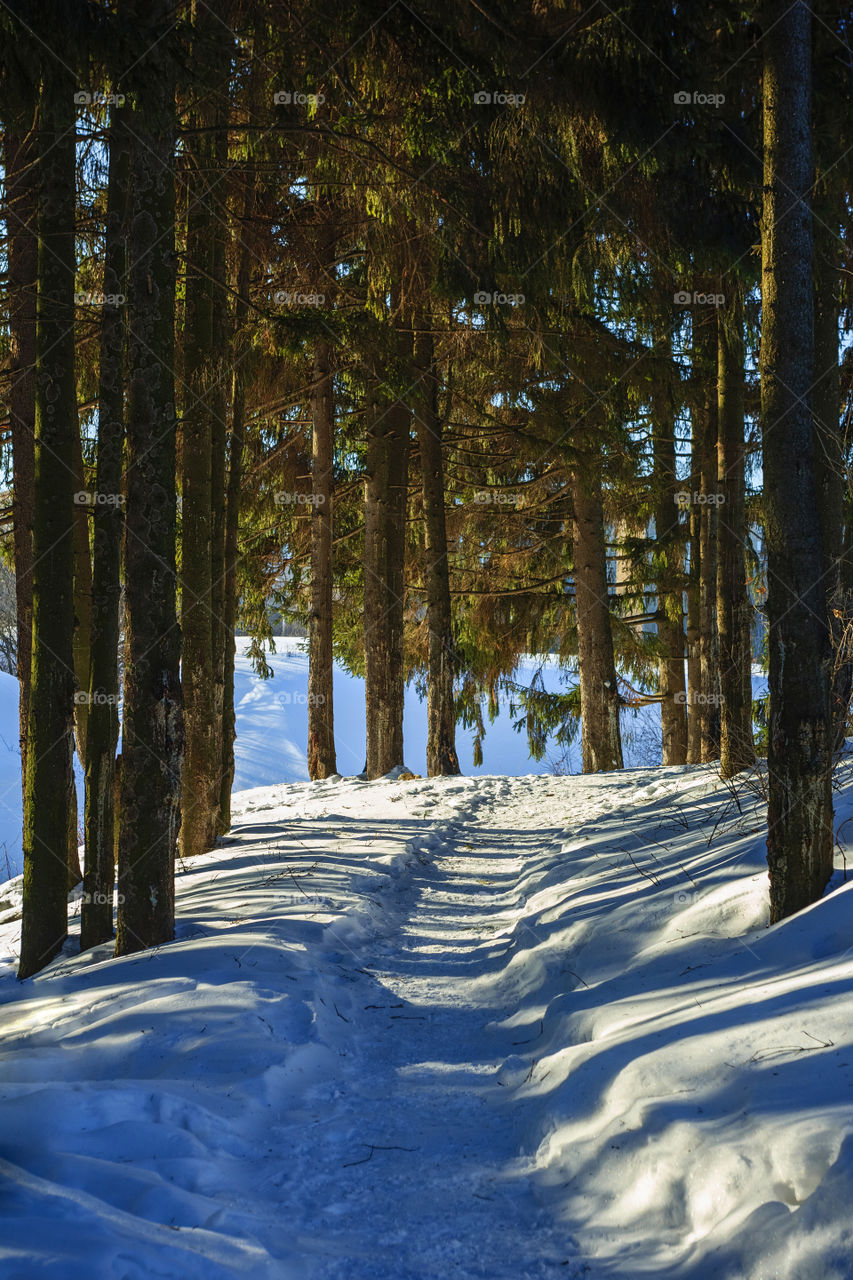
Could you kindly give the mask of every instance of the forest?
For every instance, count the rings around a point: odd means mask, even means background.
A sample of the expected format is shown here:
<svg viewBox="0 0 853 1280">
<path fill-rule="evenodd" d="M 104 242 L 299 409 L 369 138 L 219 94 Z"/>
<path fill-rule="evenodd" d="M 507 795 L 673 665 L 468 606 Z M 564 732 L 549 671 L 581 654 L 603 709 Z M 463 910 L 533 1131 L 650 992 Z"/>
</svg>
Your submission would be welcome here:
<svg viewBox="0 0 853 1280">
<path fill-rule="evenodd" d="M 305 639 L 306 789 L 272 796 L 295 820 L 331 789 L 370 784 L 379 816 L 392 792 L 436 809 L 444 843 L 466 857 L 444 808 L 456 794 L 465 823 L 522 784 L 463 778 L 458 737 L 472 740 L 474 772 L 488 766 L 492 725 L 511 715 L 520 775 L 555 751 L 578 748 L 582 778 L 550 778 L 557 791 L 529 791 L 544 829 L 565 798 L 565 826 L 579 825 L 605 794 L 638 806 L 654 778 L 704 783 L 728 809 L 708 820 L 708 848 L 728 822 L 758 838 L 763 928 L 785 927 L 830 903 L 844 846 L 853 670 L 853 378 L 850 154 L 853 150 L 853 9 L 830 0 L 654 5 L 647 2 L 367 0 L 3 0 L 0 4 L 0 413 L 4 469 L 0 544 L 11 584 L 18 723 L 0 726 L 20 747 L 22 874 L 13 948 L 17 980 L 59 974 L 71 954 L 94 964 L 181 946 L 179 883 L 249 837 L 255 792 L 233 788 L 241 730 L 240 663 L 260 688 L 275 675 L 282 620 Z M 413 760 L 403 732 L 407 689 L 426 704 L 426 763 Z M 359 729 L 335 708 L 340 671 L 364 686 Z M 625 736 L 643 716 L 646 777 L 626 759 Z M 641 891 L 665 881 L 623 838 Z M 363 767 L 340 767 L 342 741 L 364 743 Z M 551 1276 L 516 1263 L 463 1275 Z M 456 1274 L 444 1256 L 397 1277 Z M 839 1270 L 790 1271 L 819 1280 L 853 1277 L 853 1253 Z M 218 1260 L 229 1275 L 250 1263 Z"/>
</svg>

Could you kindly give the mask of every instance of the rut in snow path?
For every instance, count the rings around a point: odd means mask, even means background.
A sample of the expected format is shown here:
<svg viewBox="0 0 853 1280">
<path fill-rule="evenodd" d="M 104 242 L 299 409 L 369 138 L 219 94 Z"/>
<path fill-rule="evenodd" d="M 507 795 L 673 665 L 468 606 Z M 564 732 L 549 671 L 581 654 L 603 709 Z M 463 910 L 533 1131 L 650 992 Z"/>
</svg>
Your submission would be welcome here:
<svg viewBox="0 0 853 1280">
<path fill-rule="evenodd" d="M 370 1276 L 409 1280 L 448 1276 L 543 1280 L 577 1274 L 575 1245 L 564 1228 L 557 1227 L 537 1199 L 529 1153 L 525 1152 L 525 1106 L 512 1097 L 520 1066 L 534 1068 L 535 1051 L 519 1045 L 525 1034 L 506 1024 L 515 1012 L 512 978 L 505 970 L 523 902 L 518 887 L 528 852 L 542 851 L 543 828 L 517 829 L 517 805 L 505 810 L 500 801 L 517 790 L 498 782 L 473 797 L 452 820 L 434 826 L 429 858 L 422 855 L 397 893 L 397 925 L 358 960 L 358 982 L 341 981 L 333 1002 L 347 1051 L 330 1113 L 327 1139 L 311 1152 L 291 1184 L 303 1201 L 296 1218 L 319 1216 L 320 1234 L 328 1233 L 329 1251 L 345 1250 L 338 1270 L 327 1257 L 321 1274 L 353 1280 Z M 329 959 L 353 962 L 346 949 Z"/>
</svg>

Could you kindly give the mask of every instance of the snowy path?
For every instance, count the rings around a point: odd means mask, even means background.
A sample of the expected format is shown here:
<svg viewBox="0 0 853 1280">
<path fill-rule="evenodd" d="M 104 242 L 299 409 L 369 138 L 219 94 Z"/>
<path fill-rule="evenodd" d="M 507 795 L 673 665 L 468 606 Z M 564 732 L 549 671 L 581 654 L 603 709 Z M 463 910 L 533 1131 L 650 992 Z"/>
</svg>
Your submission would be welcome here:
<svg viewBox="0 0 853 1280">
<path fill-rule="evenodd" d="M 746 797 L 739 813 L 708 769 L 626 771 L 619 775 L 316 783 L 260 788 L 235 796 L 235 831 L 222 846 L 180 870 L 177 940 L 155 951 L 115 961 L 107 950 L 79 955 L 74 940 L 41 976 L 20 985 L 13 978 L 20 882 L 9 882 L 0 898 L 0 1280 L 554 1280 L 850 1280 L 853 1275 L 853 1023 L 852 883 L 838 879 L 822 903 L 768 931 L 761 814 Z M 853 829 L 853 783 L 836 797 L 840 839 Z"/>
<path fill-rule="evenodd" d="M 512 793 L 511 784 L 491 779 L 453 821 L 442 825 L 428 857 L 409 881 L 400 906 L 404 914 L 396 930 L 358 961 L 372 975 L 341 983 L 335 1003 L 342 1016 L 366 1026 L 356 1056 L 349 1059 L 328 1118 L 331 1140 L 305 1152 L 292 1171 L 303 1221 L 316 1220 L 319 1232 L 346 1256 L 336 1267 L 327 1260 L 320 1274 L 354 1280 L 411 1280 L 454 1275 L 515 1280 L 575 1275 L 566 1265 L 577 1253 L 565 1231 L 558 1231 L 537 1201 L 528 1164 L 518 1150 L 523 1134 L 500 1079 L 500 1066 L 517 1052 L 518 1033 L 499 1025 L 513 1010 L 512 993 L 505 989 L 503 967 L 509 949 L 507 934 L 518 911 L 525 854 L 541 850 L 544 832 L 538 824 L 519 840 L 514 830 L 518 814 L 501 806 L 500 798 Z"/>
</svg>

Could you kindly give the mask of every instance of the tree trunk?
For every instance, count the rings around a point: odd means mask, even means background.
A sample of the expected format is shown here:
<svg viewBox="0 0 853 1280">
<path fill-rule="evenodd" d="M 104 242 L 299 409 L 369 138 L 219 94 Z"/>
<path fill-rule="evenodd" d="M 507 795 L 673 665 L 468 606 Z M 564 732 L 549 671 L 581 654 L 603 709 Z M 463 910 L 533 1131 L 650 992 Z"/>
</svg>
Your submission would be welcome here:
<svg viewBox="0 0 853 1280">
<path fill-rule="evenodd" d="M 69 814 L 73 777 L 73 603 L 72 487 L 74 434 L 78 432 L 74 367 L 74 319 L 75 133 L 73 73 L 56 63 L 43 82 L 39 108 L 39 236 L 36 353 L 36 436 L 34 485 L 32 657 L 24 815 L 24 872 L 20 978 L 28 977 L 43 968 L 61 949 L 67 933 Z"/>
<path fill-rule="evenodd" d="M 426 533 L 425 539 L 428 642 L 427 711 L 428 717 L 427 770 L 428 776 L 453 776 L 461 773 L 455 742 L 456 715 L 454 693 L 455 655 L 449 577 L 442 442 L 442 425 L 438 411 L 438 380 L 435 368 L 430 316 L 421 321 L 421 331 L 415 340 L 414 361 L 417 381 L 415 419 L 420 458 Z"/>
<path fill-rule="evenodd" d="M 200 856 L 212 846 L 211 817 L 215 803 L 218 810 L 221 751 L 218 755 L 215 729 L 213 577 L 214 562 L 213 467 L 215 420 L 218 399 L 214 379 L 216 311 L 214 278 L 216 233 L 213 214 L 214 148 L 209 134 L 194 135 L 187 143 L 186 301 L 184 351 L 185 402 L 181 433 L 181 623 L 183 640 L 182 673 L 185 736 L 182 784 L 181 852 L 184 857 Z"/>
<path fill-rule="evenodd" d="M 817 217 L 814 223 L 814 328 L 816 380 L 813 389 L 813 409 L 816 432 L 815 447 L 815 473 L 823 552 L 823 587 L 827 600 L 833 659 L 831 702 L 834 726 L 834 748 L 839 751 L 844 744 L 852 676 L 849 655 L 842 652 L 844 630 L 851 618 L 851 602 L 845 591 L 845 575 L 843 571 L 844 505 L 846 478 L 843 434 L 840 423 L 842 404 L 839 352 L 840 289 L 839 236 L 837 232 L 843 213 L 843 190 L 834 174 L 817 187 L 816 204 Z"/>
<path fill-rule="evenodd" d="M 242 219 L 239 225 L 235 312 L 232 339 L 232 402 L 226 497 L 223 616 L 226 640 L 223 675 L 223 699 L 219 804 L 219 831 L 224 834 L 231 827 L 231 792 L 235 768 L 234 745 L 236 737 L 236 717 L 234 700 L 235 640 L 238 600 L 239 522 L 246 404 L 243 339 L 242 330 L 248 316 L 252 258 L 252 222 L 255 200 L 255 169 L 251 157 L 247 163 L 244 182 Z"/>
<path fill-rule="evenodd" d="M 717 622 L 719 641 L 721 711 L 721 776 L 726 779 L 755 764 L 752 724 L 751 650 L 744 648 L 744 637 L 749 635 L 752 610 L 747 591 L 744 545 L 746 540 L 744 454 L 744 348 L 742 304 L 738 295 L 718 315 L 718 490 L 722 498 L 718 522 Z"/>
<path fill-rule="evenodd" d="M 662 759 L 663 765 L 683 765 L 687 760 L 687 728 L 685 674 L 685 645 L 683 607 L 683 584 L 684 560 L 679 508 L 676 495 L 681 489 L 676 473 L 675 432 L 675 410 L 671 388 L 667 388 L 656 397 L 654 424 L 654 468 L 657 499 L 655 511 L 655 554 L 657 562 L 657 635 L 664 655 L 657 660 L 661 698 Z"/>
<path fill-rule="evenodd" d="M 830 699 L 830 648 L 815 474 L 811 393 L 814 369 L 814 305 L 812 276 L 811 159 L 811 11 L 802 1 L 773 0 L 766 9 L 764 41 L 764 161 L 762 231 L 761 425 L 763 445 L 768 582 L 770 720 L 768 761 L 769 787 L 767 856 L 770 873 L 771 920 L 777 921 L 820 897 L 833 870 L 831 767 L 833 738 Z"/>
<path fill-rule="evenodd" d="M 700 610 L 699 606 L 700 558 L 700 508 L 692 499 L 694 493 L 698 492 L 699 478 L 696 460 L 696 443 L 694 434 L 689 513 L 689 559 L 686 598 L 686 629 L 688 734 L 687 763 L 694 764 L 701 762 L 702 752 L 701 716 L 700 711 L 702 688 L 700 654 Z"/>
<path fill-rule="evenodd" d="M 13 472 L 13 532 L 16 599 L 17 671 L 19 686 L 19 733 L 22 793 L 25 789 L 32 638 L 33 495 L 34 477 L 37 250 L 37 193 L 35 113 L 35 90 L 29 85 L 29 102 L 20 113 L 15 129 L 7 129 L 5 153 L 7 246 L 9 291 L 10 367 L 11 380 L 9 398 Z"/>
<path fill-rule="evenodd" d="M 699 478 L 698 504 L 699 548 L 698 581 L 700 695 L 698 705 L 701 763 L 708 763 L 720 758 L 720 709 L 719 654 L 716 611 L 717 585 L 717 539 L 718 525 L 717 438 L 718 434 L 716 382 L 717 346 L 715 317 L 711 314 L 697 325 L 694 334 L 695 367 L 694 374 L 699 380 L 699 401 L 696 406 L 696 443 Z"/>
<path fill-rule="evenodd" d="M 212 19 L 211 36 L 214 46 L 212 57 L 216 108 L 212 115 L 216 130 L 211 150 L 214 215 L 212 223 L 212 345 L 210 374 L 211 456 L 211 611 L 213 734 L 211 768 L 213 778 L 209 805 L 207 843 L 212 848 L 221 829 L 221 796 L 224 743 L 224 688 L 229 645 L 233 645 L 234 624 L 228 622 L 226 608 L 227 424 L 228 357 L 230 353 L 229 313 L 228 309 L 226 233 L 228 213 L 222 192 L 228 167 L 227 111 L 222 104 L 227 100 L 230 38 L 218 19 Z"/>
<path fill-rule="evenodd" d="M 571 488 L 573 505 L 574 571 L 582 732 L 582 767 L 584 773 L 621 769 L 623 765 L 619 715 L 620 702 L 614 656 L 607 576 L 605 537 L 601 488 L 601 465 L 598 456 L 575 465 L 571 473 Z"/>
<path fill-rule="evenodd" d="M 334 405 L 331 366 L 332 348 L 326 340 L 318 339 L 315 345 L 311 406 L 312 422 L 311 601 L 309 643 L 308 736 L 308 769 L 311 780 L 329 777 L 337 772 L 334 735 L 333 698 L 333 584 L 332 573 L 334 462 Z"/>
<path fill-rule="evenodd" d="M 73 480 L 75 496 L 73 514 L 74 599 L 75 619 L 73 645 L 75 678 L 78 691 L 84 694 L 88 693 L 91 638 L 92 587 L 92 567 L 89 536 L 89 517 L 90 503 L 97 504 L 97 493 L 91 495 L 86 488 L 82 443 L 78 425 L 73 444 L 74 473 Z M 76 743 L 78 758 L 85 766 L 86 754 L 86 737 L 89 714 L 88 697 L 77 697 L 75 701 L 75 717 Z"/>
<path fill-rule="evenodd" d="M 166 0 L 128 0 L 127 13 L 142 30 L 145 53 L 127 76 L 133 181 L 129 241 L 129 391 L 127 405 L 127 497 L 126 510 L 125 677 L 120 807 L 117 954 L 126 954 L 170 940 L 174 933 L 174 863 L 179 814 L 183 733 L 179 671 L 180 637 L 176 614 L 175 532 L 176 528 L 174 368 L 175 268 L 174 223 L 175 76 L 170 34 L 172 7 Z"/>
<path fill-rule="evenodd" d="M 379 778 L 403 762 L 403 719 L 405 684 L 403 645 L 404 615 L 404 567 L 406 528 L 410 409 L 400 398 L 392 399 L 380 392 L 377 378 L 369 393 L 366 452 L 364 581 L 365 685 L 366 709 L 366 770 L 368 778 Z"/>
<path fill-rule="evenodd" d="M 103 307 L 100 349 L 96 491 L 98 498 L 94 505 L 91 650 L 88 681 L 89 715 L 86 737 L 85 875 L 81 927 L 81 947 L 85 949 L 109 940 L 113 935 L 115 815 L 115 759 L 119 728 L 119 681 L 118 662 L 121 554 L 123 525 L 122 457 L 124 436 L 125 314 L 122 306 Z M 121 295 L 125 288 L 126 254 L 124 241 L 129 189 L 129 150 L 121 109 L 111 109 L 104 274 L 104 294 Z"/>
</svg>

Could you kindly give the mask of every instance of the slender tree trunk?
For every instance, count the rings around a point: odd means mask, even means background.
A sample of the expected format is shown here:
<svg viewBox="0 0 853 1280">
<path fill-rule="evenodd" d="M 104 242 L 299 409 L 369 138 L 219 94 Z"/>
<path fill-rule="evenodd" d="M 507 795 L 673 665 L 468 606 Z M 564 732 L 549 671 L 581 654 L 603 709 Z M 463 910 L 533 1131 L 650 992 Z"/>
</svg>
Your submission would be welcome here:
<svg viewBox="0 0 853 1280">
<path fill-rule="evenodd" d="M 571 488 L 574 513 L 574 570 L 582 731 L 582 765 L 584 774 L 623 768 L 619 714 L 620 702 L 614 656 L 607 576 L 605 537 L 601 487 L 601 467 L 599 457 L 586 459 L 571 471 Z"/>
<path fill-rule="evenodd" d="M 699 475 L 699 562 L 698 566 L 700 695 L 698 706 L 701 763 L 718 760 L 720 752 L 720 709 L 719 650 L 716 613 L 717 583 L 718 486 L 717 481 L 717 410 L 716 377 L 717 356 L 716 325 L 712 314 L 698 322 L 694 343 L 696 355 L 696 374 L 700 381 L 700 402 L 696 408 Z"/>
<path fill-rule="evenodd" d="M 333 590 L 332 567 L 334 472 L 334 404 L 331 366 L 332 348 L 326 340 L 318 339 L 315 344 L 311 405 L 312 419 L 311 606 L 309 637 L 308 745 L 308 766 L 310 779 L 328 778 L 337 772 L 334 735 L 333 698 Z"/>
<path fill-rule="evenodd" d="M 683 602 L 684 560 L 679 508 L 676 495 L 681 489 L 676 473 L 675 432 L 675 409 L 671 388 L 657 395 L 654 425 L 654 466 L 657 503 L 655 510 L 655 555 L 658 566 L 657 575 L 658 609 L 657 634 L 664 655 L 658 660 L 659 681 L 661 697 L 662 761 L 664 765 L 683 765 L 687 760 L 687 731 Z"/>
<path fill-rule="evenodd" d="M 126 332 L 124 308 L 118 306 L 104 306 L 100 342 L 99 397 L 96 485 L 98 500 L 94 505 L 91 650 L 88 681 L 89 715 L 86 737 L 85 875 L 81 927 L 81 947 L 85 949 L 105 942 L 113 936 L 115 814 L 115 759 L 119 728 L 119 678 L 118 663 L 121 555 L 123 524 L 122 460 L 124 435 L 124 393 Z M 122 110 L 113 108 L 110 125 L 104 280 L 104 294 L 123 295 L 126 288 L 125 220 L 128 212 L 129 152 Z"/>
<path fill-rule="evenodd" d="M 831 778 L 833 734 L 830 699 L 830 645 L 815 474 L 811 391 L 814 373 L 813 243 L 810 192 L 813 178 L 810 127 L 811 91 L 811 10 L 802 0 L 773 0 L 766 8 L 764 43 L 764 159 L 762 237 L 761 423 L 763 444 L 768 580 L 770 722 L 768 759 L 769 791 L 767 855 L 770 873 L 771 920 L 777 921 L 820 897 L 831 874 L 833 840 Z"/>
<path fill-rule="evenodd" d="M 243 339 L 243 328 L 248 317 L 252 259 L 252 221 L 254 214 L 256 177 L 252 159 L 247 162 L 244 183 L 242 217 L 239 225 L 235 312 L 232 342 L 232 403 L 226 498 L 224 601 L 223 607 L 226 641 L 223 676 L 222 751 L 219 802 L 219 829 L 222 834 L 231 827 L 231 792 L 235 769 L 234 745 L 236 737 L 236 718 L 234 696 L 235 654 L 235 631 L 238 607 L 239 524 L 246 402 Z"/>
<path fill-rule="evenodd" d="M 438 410 L 438 380 L 435 367 L 432 333 L 429 328 L 432 319 L 427 316 L 422 319 L 420 332 L 415 340 L 414 361 L 417 380 L 415 419 L 420 459 L 426 532 L 425 540 L 428 644 L 427 712 L 428 716 L 427 771 L 429 776 L 453 776 L 461 773 L 455 742 L 456 715 L 454 693 L 455 656 L 449 576 L 442 441 L 442 425 Z"/>
<path fill-rule="evenodd" d="M 213 212 L 214 147 L 209 135 L 201 134 L 187 142 L 188 207 L 186 241 L 186 309 L 184 355 L 185 400 L 180 449 L 182 504 L 181 576 L 182 676 L 186 741 L 182 780 L 181 850 L 184 857 L 200 856 L 212 846 L 210 823 L 215 797 L 218 808 L 221 754 L 216 754 L 214 668 L 213 566 L 217 558 L 214 550 L 213 465 L 215 421 L 218 400 L 214 383 L 216 310 L 214 278 L 216 233 Z"/>
<path fill-rule="evenodd" d="M 403 718 L 405 683 L 403 648 L 404 600 L 404 567 L 406 528 L 410 410 L 401 399 L 392 399 L 385 393 L 380 394 L 378 378 L 369 396 L 367 429 L 365 506 L 364 597 L 366 728 L 366 770 L 368 778 L 379 778 L 403 762 Z"/>
<path fill-rule="evenodd" d="M 718 315 L 718 489 L 723 501 L 718 513 L 717 620 L 719 639 L 721 710 L 721 775 L 726 779 L 755 764 L 752 724 L 751 671 L 751 650 L 744 647 L 744 638 L 750 630 L 751 607 L 747 590 L 744 545 L 746 537 L 744 455 L 744 357 L 743 318 L 740 297 L 736 295 L 725 311 L 721 309 Z"/>
<path fill-rule="evenodd" d="M 28 977 L 43 968 L 61 949 L 67 933 L 68 852 L 70 798 L 73 787 L 73 602 L 72 486 L 74 434 L 78 432 L 74 370 L 74 245 L 75 157 L 74 76 L 64 65 L 54 65 L 43 82 L 39 110 L 39 234 L 36 357 L 36 437 L 34 486 L 32 658 L 24 813 L 24 870 L 20 978 Z"/>
<path fill-rule="evenodd" d="M 34 479 L 37 252 L 37 144 L 35 128 L 35 89 L 20 114 L 16 127 L 6 131 L 5 170 L 7 191 L 6 212 L 9 298 L 10 366 L 11 381 L 9 397 L 13 471 L 13 531 L 16 598 L 17 672 L 19 687 L 19 733 L 22 793 L 25 789 L 32 638 L 33 495 Z"/>
<path fill-rule="evenodd" d="M 212 848 L 221 829 L 221 794 L 224 745 L 224 716 L 225 676 L 229 643 L 233 644 L 233 622 L 229 634 L 226 604 L 226 524 L 228 379 L 226 369 L 230 340 L 228 307 L 226 233 L 228 211 L 223 198 L 224 178 L 228 168 L 227 111 L 218 105 L 213 115 L 217 129 L 212 147 L 212 195 L 218 204 L 212 226 L 212 344 L 210 405 L 211 425 L 211 627 L 213 684 L 213 704 L 212 783 L 208 815 L 207 843 Z M 218 20 L 212 30 L 215 51 L 214 62 L 220 90 L 216 97 L 217 105 L 225 102 L 228 90 L 228 59 L 230 51 L 226 46 L 227 35 Z"/>
<path fill-rule="evenodd" d="M 92 499 L 97 503 L 97 494 L 92 495 L 87 491 L 81 438 L 78 426 L 73 443 L 74 526 L 73 533 L 75 626 L 73 645 L 75 678 L 78 691 L 86 695 L 88 690 L 91 638 L 92 586 L 92 568 L 89 537 L 89 512 Z M 89 713 L 88 697 L 76 697 L 75 702 L 75 733 L 78 758 L 85 766 L 86 754 L 86 737 Z"/>
<path fill-rule="evenodd" d="M 700 594 L 699 590 L 701 549 L 700 544 L 700 508 L 691 498 L 698 490 L 699 481 L 696 459 L 696 440 L 694 431 L 689 516 L 689 559 L 686 598 L 686 625 L 688 733 L 687 762 L 691 764 L 700 763 L 702 758 L 701 716 L 700 712 L 702 689 L 700 652 Z"/>
<path fill-rule="evenodd" d="M 846 478 L 843 434 L 840 423 L 842 403 L 839 351 L 840 289 L 839 238 L 836 231 L 843 215 L 843 191 L 834 174 L 817 187 L 816 206 L 817 217 L 814 223 L 814 301 L 815 383 L 813 389 L 813 409 L 816 432 L 814 456 L 817 493 L 823 552 L 823 586 L 827 600 L 833 654 L 832 701 L 835 749 L 840 750 L 844 742 L 853 673 L 849 659 L 840 653 L 844 631 L 851 618 L 851 601 L 846 596 L 842 569 Z"/>
<path fill-rule="evenodd" d="M 125 954 L 167 941 L 174 935 L 174 859 L 179 817 L 183 731 L 179 672 L 180 638 L 176 615 L 175 533 L 176 505 L 174 376 L 175 264 L 174 223 L 175 75 L 170 33 L 174 13 L 168 0 L 127 0 L 126 13 L 141 30 L 145 53 L 127 77 L 133 182 L 129 239 L 129 390 L 127 406 L 127 501 L 126 506 L 125 677 L 120 807 L 117 954 Z"/>
</svg>

